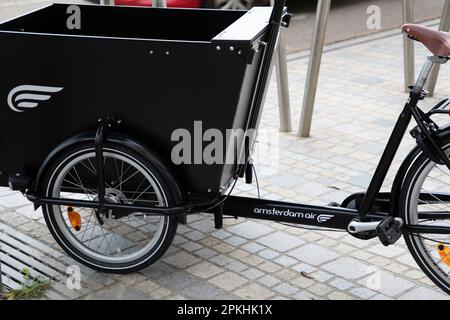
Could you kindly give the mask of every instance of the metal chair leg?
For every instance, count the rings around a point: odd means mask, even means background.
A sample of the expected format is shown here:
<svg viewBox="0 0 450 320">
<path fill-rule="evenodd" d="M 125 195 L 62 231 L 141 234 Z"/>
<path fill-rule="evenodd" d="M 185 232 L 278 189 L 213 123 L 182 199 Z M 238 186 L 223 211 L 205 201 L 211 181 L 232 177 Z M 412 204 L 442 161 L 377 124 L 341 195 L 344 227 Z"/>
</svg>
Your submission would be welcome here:
<svg viewBox="0 0 450 320">
<path fill-rule="evenodd" d="M 405 92 L 410 92 L 409 86 L 413 85 L 415 81 L 415 71 L 414 60 L 415 62 L 414 53 L 414 42 L 408 38 L 406 34 L 404 36 L 404 88 Z M 410 23 L 414 22 L 414 0 L 403 0 L 403 23 Z"/>
<path fill-rule="evenodd" d="M 277 45 L 276 64 L 278 96 L 278 101 L 280 120 L 280 132 L 291 132 L 292 130 L 290 103 L 289 90 L 288 73 L 286 55 L 286 46 L 285 31 L 282 27 L 280 30 L 278 43 Z M 271 5 L 274 6 L 274 0 L 271 0 Z"/>
<path fill-rule="evenodd" d="M 450 29 L 450 0 L 446 0 L 444 6 L 442 14 L 440 23 L 439 30 L 448 32 Z M 436 84 L 438 77 L 440 69 L 441 64 L 435 64 L 431 73 L 428 79 L 428 83 L 425 90 L 429 91 L 431 97 L 432 95 L 433 97 L 435 90 Z"/>
<path fill-rule="evenodd" d="M 152 0 L 153 7 L 155 7 L 166 8 L 167 6 L 166 0 Z"/>
<path fill-rule="evenodd" d="M 300 123 L 299 135 L 302 137 L 309 137 L 310 133 L 313 112 L 317 88 L 324 43 L 327 24 L 331 4 L 331 0 L 319 0 L 318 2 L 312 47 L 310 54 L 310 59 L 306 81 L 302 111 Z"/>
<path fill-rule="evenodd" d="M 288 71 L 287 67 L 286 54 L 285 31 L 280 29 L 279 41 L 277 51 L 277 61 L 276 65 L 277 75 L 278 100 L 280 119 L 280 132 L 292 132 L 291 114 L 290 103 L 289 90 Z"/>
<path fill-rule="evenodd" d="M 248 8 L 239 0 L 229 0 L 225 5 L 221 7 L 221 9 L 225 9 L 240 10 L 245 10 Z"/>
</svg>

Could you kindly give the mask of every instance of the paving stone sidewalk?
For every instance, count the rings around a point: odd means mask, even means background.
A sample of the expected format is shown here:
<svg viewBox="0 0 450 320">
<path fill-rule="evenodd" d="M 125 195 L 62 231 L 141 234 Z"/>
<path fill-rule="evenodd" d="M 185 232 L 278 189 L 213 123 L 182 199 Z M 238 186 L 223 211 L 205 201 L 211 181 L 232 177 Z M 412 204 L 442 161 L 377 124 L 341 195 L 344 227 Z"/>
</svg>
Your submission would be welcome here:
<svg viewBox="0 0 450 320">
<path fill-rule="evenodd" d="M 71 296 L 62 293 L 61 298 L 100 299 L 355 299 L 448 299 L 445 295 L 424 276 L 410 256 L 403 241 L 387 249 L 376 241 L 360 241 L 344 233 L 303 230 L 272 222 L 226 219 L 224 230 L 215 230 L 210 215 L 190 216 L 188 226 L 180 226 L 172 246 L 160 261 L 140 272 L 129 275 L 103 275 L 82 267 L 82 289 Z M 326 204 L 332 201 L 341 201 L 350 194 L 362 191 L 366 188 L 395 121 L 407 97 L 403 92 L 402 35 L 395 35 L 378 40 L 353 44 L 325 53 L 311 138 L 301 140 L 295 133 L 278 133 L 278 112 L 275 80 L 271 84 L 261 126 L 264 130 L 259 147 L 256 167 L 258 171 L 262 197 L 270 199 Z M 36 239 L 36 251 L 46 247 L 60 254 L 51 258 L 62 263 L 61 267 L 75 263 L 59 249 L 45 227 L 40 211 L 36 212 L 21 196 L 6 189 L 0 189 L 0 221 L 15 229 L 18 235 L 25 234 Z M 289 62 L 289 73 L 294 125 L 297 129 L 307 66 L 307 59 L 299 59 Z M 437 96 L 425 102 L 423 106 L 430 106 L 441 96 L 449 93 L 450 70 L 444 66 L 437 89 Z M 387 191 L 401 160 L 415 143 L 407 135 L 384 187 Z M 258 196 L 254 185 L 238 184 L 235 191 L 235 195 Z M 421 47 L 417 54 L 419 67 L 427 54 Z M 263 136 L 276 137 L 268 142 Z"/>
</svg>

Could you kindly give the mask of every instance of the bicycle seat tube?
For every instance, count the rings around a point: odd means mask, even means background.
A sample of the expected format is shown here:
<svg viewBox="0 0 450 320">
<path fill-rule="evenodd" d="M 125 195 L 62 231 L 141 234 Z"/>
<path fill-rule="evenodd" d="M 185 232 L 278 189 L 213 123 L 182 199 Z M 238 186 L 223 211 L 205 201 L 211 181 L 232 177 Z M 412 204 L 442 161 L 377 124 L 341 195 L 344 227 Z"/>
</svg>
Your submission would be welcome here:
<svg viewBox="0 0 450 320">
<path fill-rule="evenodd" d="M 412 110 L 416 107 L 421 95 L 426 82 L 435 63 L 444 63 L 448 60 L 441 58 L 432 56 L 427 58 L 427 60 L 423 67 L 417 80 L 410 94 L 408 101 L 405 106 L 398 119 L 391 135 L 381 158 L 359 209 L 360 219 L 363 219 L 372 210 L 373 205 L 385 179 L 388 171 L 390 167 L 412 117 Z"/>
</svg>

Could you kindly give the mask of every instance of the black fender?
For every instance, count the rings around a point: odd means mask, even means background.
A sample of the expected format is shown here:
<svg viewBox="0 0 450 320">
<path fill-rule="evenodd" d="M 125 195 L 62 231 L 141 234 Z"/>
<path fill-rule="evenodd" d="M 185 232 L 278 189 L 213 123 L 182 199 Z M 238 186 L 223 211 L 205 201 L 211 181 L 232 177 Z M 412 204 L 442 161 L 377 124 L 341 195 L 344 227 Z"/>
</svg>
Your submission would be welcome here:
<svg viewBox="0 0 450 320">
<path fill-rule="evenodd" d="M 423 150 L 423 145 L 418 145 L 412 149 L 404 160 L 397 173 L 395 178 L 391 189 L 391 193 L 390 208 L 391 208 L 390 213 L 393 217 L 397 217 L 399 212 L 400 198 L 401 192 L 403 185 L 405 179 L 411 166 L 417 157 L 424 152 L 430 152 L 427 150 Z M 448 126 L 441 130 L 436 136 L 439 145 L 442 145 L 441 141 L 450 136 L 450 126 Z"/>
<path fill-rule="evenodd" d="M 168 180 L 167 182 L 170 187 L 171 197 L 174 201 L 173 206 L 182 205 L 184 202 L 183 195 L 180 189 L 180 186 L 172 173 L 157 154 L 149 147 L 137 139 L 134 138 L 125 134 L 113 131 L 109 131 L 106 138 L 106 141 L 112 142 L 129 148 L 140 154 L 151 162 Z M 52 150 L 43 162 L 39 169 L 35 179 L 34 188 L 35 194 L 38 194 L 41 189 L 42 178 L 44 173 L 54 157 L 64 150 L 77 144 L 88 142 L 96 143 L 95 142 L 96 131 L 86 131 L 86 132 L 76 135 L 64 141 Z M 182 216 L 178 219 L 180 223 L 186 223 L 186 218 Z"/>
<path fill-rule="evenodd" d="M 391 189 L 390 210 L 390 215 L 394 217 L 398 216 L 401 192 L 403 185 L 404 180 L 407 174 L 409 169 L 416 158 L 422 153 L 422 149 L 418 146 L 415 146 L 409 153 L 405 159 L 403 160 L 402 164 L 397 172 Z"/>
</svg>

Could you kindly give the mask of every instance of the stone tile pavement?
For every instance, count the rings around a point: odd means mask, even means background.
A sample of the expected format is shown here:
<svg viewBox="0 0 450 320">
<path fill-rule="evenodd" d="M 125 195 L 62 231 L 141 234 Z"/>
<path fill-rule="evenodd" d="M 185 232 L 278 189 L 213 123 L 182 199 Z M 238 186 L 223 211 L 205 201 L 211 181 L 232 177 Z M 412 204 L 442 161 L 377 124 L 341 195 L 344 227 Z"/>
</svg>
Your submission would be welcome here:
<svg viewBox="0 0 450 320">
<path fill-rule="evenodd" d="M 172 246 L 160 261 L 140 272 L 129 275 L 110 275 L 100 274 L 82 266 L 82 289 L 71 296 L 61 292 L 58 298 L 103 299 L 331 299 L 447 299 L 445 295 L 424 276 L 410 256 L 402 240 L 393 247 L 385 248 L 375 240 L 361 241 L 339 232 L 321 232 L 299 229 L 272 222 L 226 219 L 224 230 L 215 230 L 210 215 L 190 216 L 188 226 L 180 226 Z M 256 158 L 262 196 L 271 199 L 327 204 L 332 201 L 341 201 L 350 194 L 364 190 L 367 186 L 394 123 L 407 97 L 402 91 L 402 37 L 400 33 L 382 39 L 345 46 L 325 53 L 323 64 L 311 138 L 301 139 L 294 133 L 278 133 L 278 112 L 275 82 L 272 80 L 261 125 L 264 129 Z M 46 228 L 40 212 L 34 212 L 31 207 L 21 196 L 6 189 L 0 189 L 0 219 L 2 223 L 14 228 L 18 236 L 25 234 L 35 239 L 36 250 L 45 258 L 48 254 L 46 248 L 60 253 L 52 259 L 59 262 L 62 274 L 63 267 L 75 263 L 58 248 Z M 289 62 L 289 69 L 294 125 L 297 128 L 307 65 L 307 59 L 296 59 Z M 449 91 L 450 70 L 444 66 L 437 90 L 437 97 L 424 102 L 425 108 Z M 384 187 L 387 191 L 402 158 L 414 144 L 411 138 L 406 137 Z M 239 183 L 235 191 L 236 195 L 257 196 L 256 186 Z M 426 54 L 421 47 L 417 54 L 419 66 Z M 262 139 L 267 132 L 272 140 Z"/>
</svg>

